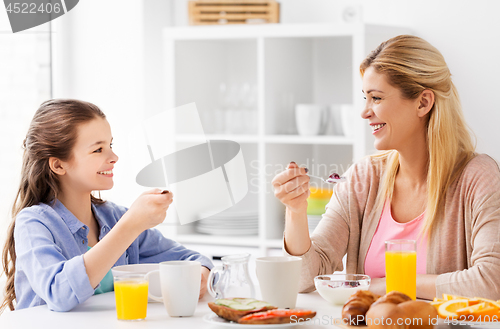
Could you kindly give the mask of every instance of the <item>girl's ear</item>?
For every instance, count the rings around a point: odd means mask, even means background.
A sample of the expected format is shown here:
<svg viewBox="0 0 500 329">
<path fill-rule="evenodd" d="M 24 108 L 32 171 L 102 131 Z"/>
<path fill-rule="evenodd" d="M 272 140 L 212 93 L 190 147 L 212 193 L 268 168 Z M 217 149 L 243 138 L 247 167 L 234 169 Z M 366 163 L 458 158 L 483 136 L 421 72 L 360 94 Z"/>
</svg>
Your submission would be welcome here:
<svg viewBox="0 0 500 329">
<path fill-rule="evenodd" d="M 52 171 L 56 174 L 60 175 L 64 175 L 66 172 L 66 171 L 63 166 L 62 161 L 54 157 L 50 157 L 49 160 L 49 166 Z"/>
<path fill-rule="evenodd" d="M 417 115 L 421 118 L 428 114 L 429 112 L 432 108 L 434 104 L 435 98 L 433 91 L 427 89 L 423 91 L 422 92 L 419 97 L 419 106 L 417 110 Z"/>
</svg>

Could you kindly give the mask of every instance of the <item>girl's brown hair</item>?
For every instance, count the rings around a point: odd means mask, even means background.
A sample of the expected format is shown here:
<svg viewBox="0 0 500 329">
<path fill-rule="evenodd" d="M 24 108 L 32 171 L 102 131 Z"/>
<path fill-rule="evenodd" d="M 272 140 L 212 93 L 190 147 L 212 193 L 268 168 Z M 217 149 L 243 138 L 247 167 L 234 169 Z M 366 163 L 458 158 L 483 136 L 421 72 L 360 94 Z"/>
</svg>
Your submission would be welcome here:
<svg viewBox="0 0 500 329">
<path fill-rule="evenodd" d="M 15 218 L 22 209 L 41 203 L 49 203 L 56 200 L 60 191 L 59 178 L 49 167 L 49 158 L 54 157 L 64 161 L 69 161 L 72 157 L 72 150 L 77 138 L 77 126 L 82 123 L 88 122 L 96 118 L 105 118 L 104 114 L 96 105 L 82 101 L 70 99 L 55 99 L 44 102 L 36 112 L 32 120 L 23 144 L 23 155 L 20 185 L 12 209 L 12 219 L 8 231 L 7 238 L 2 255 L 3 270 L 6 276 L 5 297 L 0 307 L 0 315 L 7 306 L 14 311 L 15 290 L 14 281 L 16 256 L 14 236 Z M 104 203 L 102 199 L 91 196 L 92 203 Z"/>
</svg>

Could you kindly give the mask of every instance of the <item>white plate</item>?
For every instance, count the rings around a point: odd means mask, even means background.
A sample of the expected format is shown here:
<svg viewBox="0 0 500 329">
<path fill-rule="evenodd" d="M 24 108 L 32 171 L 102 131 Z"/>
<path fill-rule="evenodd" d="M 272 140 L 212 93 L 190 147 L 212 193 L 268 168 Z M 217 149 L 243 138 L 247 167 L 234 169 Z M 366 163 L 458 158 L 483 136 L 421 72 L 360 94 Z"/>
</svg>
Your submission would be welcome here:
<svg viewBox="0 0 500 329">
<path fill-rule="evenodd" d="M 254 229 L 233 229 L 215 228 L 211 228 L 199 227 L 200 226 L 196 227 L 196 232 L 216 235 L 243 235 L 247 236 L 252 235 L 257 235 L 258 233 L 258 228 Z"/>
<path fill-rule="evenodd" d="M 211 324 L 219 326 L 238 328 L 283 328 L 297 325 L 302 323 L 297 322 L 293 323 L 277 324 L 241 324 L 234 322 L 226 320 L 220 317 L 213 313 L 209 313 L 211 314 L 206 314 L 203 318 L 204 321 Z"/>
</svg>

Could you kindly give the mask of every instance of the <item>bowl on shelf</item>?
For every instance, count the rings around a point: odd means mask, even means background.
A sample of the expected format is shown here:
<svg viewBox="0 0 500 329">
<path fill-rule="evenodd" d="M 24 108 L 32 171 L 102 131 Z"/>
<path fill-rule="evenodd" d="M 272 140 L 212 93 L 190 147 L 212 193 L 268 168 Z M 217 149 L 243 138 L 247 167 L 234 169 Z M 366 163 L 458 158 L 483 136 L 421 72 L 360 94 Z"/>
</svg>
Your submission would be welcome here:
<svg viewBox="0 0 500 329">
<path fill-rule="evenodd" d="M 347 301 L 352 294 L 359 290 L 369 290 L 371 279 L 368 275 L 354 274 L 333 274 L 331 275 L 320 275 L 315 277 L 314 280 L 315 286 L 318 292 L 324 299 L 333 304 L 342 305 Z"/>
</svg>

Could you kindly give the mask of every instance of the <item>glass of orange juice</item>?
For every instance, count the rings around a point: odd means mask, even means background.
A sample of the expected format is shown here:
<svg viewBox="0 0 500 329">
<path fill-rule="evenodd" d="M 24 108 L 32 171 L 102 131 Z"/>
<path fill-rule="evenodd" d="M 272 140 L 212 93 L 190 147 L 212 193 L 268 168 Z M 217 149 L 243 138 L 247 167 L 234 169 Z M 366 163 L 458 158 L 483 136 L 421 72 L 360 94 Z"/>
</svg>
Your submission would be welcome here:
<svg viewBox="0 0 500 329">
<path fill-rule="evenodd" d="M 148 280 L 144 274 L 134 273 L 119 273 L 115 272 L 113 276 L 117 317 L 120 320 L 141 320 L 146 318 L 148 298 Z"/>
<path fill-rule="evenodd" d="M 386 280 L 386 293 L 393 291 L 398 291 L 403 293 L 415 300 L 416 298 L 416 240 L 389 240 L 385 242 L 385 258 Z"/>
</svg>

